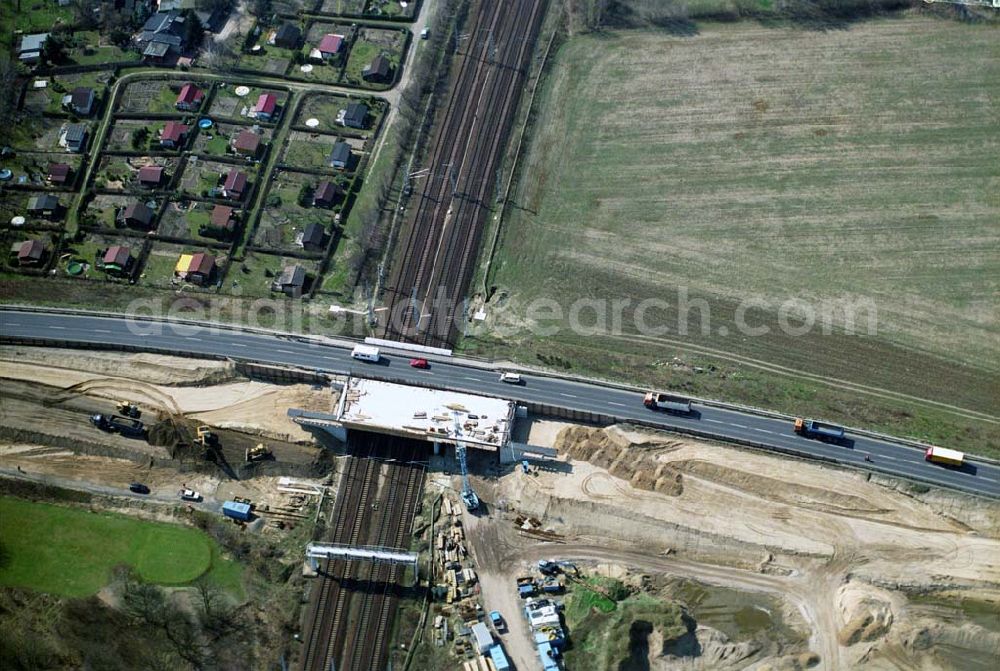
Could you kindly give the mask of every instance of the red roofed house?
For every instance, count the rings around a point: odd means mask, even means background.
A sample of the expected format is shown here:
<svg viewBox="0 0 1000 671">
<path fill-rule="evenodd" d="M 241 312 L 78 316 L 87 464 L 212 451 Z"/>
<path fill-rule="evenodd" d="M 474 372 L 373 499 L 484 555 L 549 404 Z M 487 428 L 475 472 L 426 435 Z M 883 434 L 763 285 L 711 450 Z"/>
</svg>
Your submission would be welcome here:
<svg viewBox="0 0 1000 671">
<path fill-rule="evenodd" d="M 114 275 L 123 275 L 128 273 L 133 262 L 129 248 L 124 246 L 116 245 L 108 248 L 105 252 L 102 258 L 103 269 L 106 273 Z"/>
<path fill-rule="evenodd" d="M 321 40 L 316 51 L 322 60 L 327 60 L 339 54 L 342 48 L 344 36 L 336 34 L 325 34 Z"/>
<path fill-rule="evenodd" d="M 266 93 L 260 95 L 256 104 L 251 111 L 252 116 L 259 120 L 267 121 L 271 121 L 277 109 L 277 98 L 275 94 L 271 93 Z"/>
<path fill-rule="evenodd" d="M 175 104 L 176 109 L 188 111 L 195 111 L 199 109 L 204 98 L 205 94 L 192 83 L 187 83 L 182 87 Z"/>
<path fill-rule="evenodd" d="M 12 245 L 11 250 L 11 255 L 16 257 L 19 266 L 27 266 L 40 265 L 44 259 L 45 253 L 45 244 L 40 240 L 36 239 L 28 240 Z"/>
<path fill-rule="evenodd" d="M 227 175 L 224 182 L 222 194 L 223 197 L 232 200 L 241 200 L 245 194 L 248 185 L 247 175 L 244 173 L 235 169 L 231 169 Z"/>
<path fill-rule="evenodd" d="M 168 121 L 161 132 L 160 137 L 160 143 L 161 147 L 176 148 L 183 146 L 190 128 L 189 126 L 175 121 Z"/>
<path fill-rule="evenodd" d="M 71 172 L 71 168 L 68 164 L 60 163 L 50 163 L 48 167 L 48 173 L 47 178 L 50 183 L 54 185 L 59 185 L 66 184 L 69 180 L 69 176 Z"/>
<path fill-rule="evenodd" d="M 144 166 L 138 172 L 137 178 L 141 186 L 152 187 L 159 186 L 163 179 L 164 172 L 164 168 L 160 166 Z"/>
<path fill-rule="evenodd" d="M 241 155 L 251 157 L 256 157 L 259 153 L 261 141 L 261 136 L 250 130 L 242 130 L 233 140 L 232 145 L 235 152 Z"/>
<path fill-rule="evenodd" d="M 182 254 L 175 269 L 175 274 L 179 279 L 199 285 L 205 284 L 210 281 L 215 268 L 215 257 L 202 251 L 194 254 Z"/>
<path fill-rule="evenodd" d="M 234 208 L 229 206 L 215 205 L 213 208 L 210 219 L 210 223 L 205 233 L 212 234 L 216 234 L 212 237 L 224 237 L 232 233 L 236 227 L 236 220 L 234 214 Z"/>
</svg>

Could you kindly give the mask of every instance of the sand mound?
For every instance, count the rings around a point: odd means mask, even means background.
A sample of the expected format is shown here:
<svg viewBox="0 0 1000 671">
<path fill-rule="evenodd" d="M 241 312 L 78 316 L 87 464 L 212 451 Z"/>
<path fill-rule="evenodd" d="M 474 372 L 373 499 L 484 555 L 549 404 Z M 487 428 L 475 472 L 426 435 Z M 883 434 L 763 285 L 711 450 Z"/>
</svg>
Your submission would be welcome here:
<svg viewBox="0 0 1000 671">
<path fill-rule="evenodd" d="M 653 646 L 650 639 L 651 658 L 650 669 L 690 669 L 695 670 L 706 669 L 744 669 L 748 663 L 761 649 L 761 644 L 754 640 L 733 642 L 722 632 L 710 627 L 698 626 L 693 632 L 689 632 L 677 638 L 663 642 L 662 646 Z M 662 651 L 661 655 L 654 654 Z"/>
<path fill-rule="evenodd" d="M 659 462 L 651 448 L 670 448 L 670 443 L 646 443 L 641 446 L 632 446 L 627 437 L 616 431 L 580 426 L 575 426 L 562 429 L 555 440 L 555 447 L 562 453 L 575 460 L 586 461 L 629 483 L 633 488 L 661 493 L 671 496 L 679 496 L 683 491 L 682 475 L 670 465 Z"/>
<path fill-rule="evenodd" d="M 890 596 L 882 590 L 850 580 L 837 590 L 837 607 L 839 618 L 844 624 L 838 632 L 838 640 L 841 646 L 849 647 L 861 642 L 870 642 L 883 638 L 890 630 L 893 620 L 893 614 Z"/>
</svg>

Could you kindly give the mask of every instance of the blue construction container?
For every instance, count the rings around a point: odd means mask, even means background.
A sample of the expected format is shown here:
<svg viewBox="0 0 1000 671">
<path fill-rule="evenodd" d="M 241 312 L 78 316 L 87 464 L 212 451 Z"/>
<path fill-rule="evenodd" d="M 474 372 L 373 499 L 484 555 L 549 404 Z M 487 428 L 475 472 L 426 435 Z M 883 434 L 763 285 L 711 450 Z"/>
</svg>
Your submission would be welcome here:
<svg viewBox="0 0 1000 671">
<path fill-rule="evenodd" d="M 559 669 L 559 665 L 557 659 L 557 653 L 547 641 L 539 644 L 537 648 L 538 654 L 544 671 L 553 671 Z"/>
<path fill-rule="evenodd" d="M 497 671 L 509 671 L 511 667 L 509 662 L 501 646 L 498 644 L 490 648 L 489 653 L 493 663 Z"/>
<path fill-rule="evenodd" d="M 222 510 L 225 516 L 242 521 L 249 521 L 251 517 L 251 506 L 246 503 L 241 503 L 233 501 L 224 501 Z"/>
</svg>

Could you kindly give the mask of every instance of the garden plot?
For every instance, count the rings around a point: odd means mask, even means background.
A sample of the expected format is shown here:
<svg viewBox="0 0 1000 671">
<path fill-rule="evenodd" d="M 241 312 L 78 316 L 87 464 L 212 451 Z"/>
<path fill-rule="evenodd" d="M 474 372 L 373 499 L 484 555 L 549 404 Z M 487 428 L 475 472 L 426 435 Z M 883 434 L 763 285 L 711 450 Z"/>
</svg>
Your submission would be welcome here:
<svg viewBox="0 0 1000 671">
<path fill-rule="evenodd" d="M 277 110 L 275 114 L 275 120 L 283 114 L 288 98 L 287 92 L 271 88 L 262 88 L 254 86 L 228 83 L 219 85 L 209 111 L 213 117 L 221 117 L 233 119 L 253 119 L 249 115 L 260 95 L 267 93 L 275 94 L 277 100 Z"/>
<path fill-rule="evenodd" d="M 95 187 L 100 190 L 147 192 L 166 188 L 174 178 L 177 172 L 180 162 L 178 158 L 163 156 L 138 156 L 102 155 L 95 175 Z M 142 167 L 157 166 L 164 168 L 164 177 L 159 185 L 146 187 L 139 184 L 138 179 L 138 172 Z"/>
<path fill-rule="evenodd" d="M 365 147 L 365 140 L 297 131 L 291 131 L 282 159 L 282 164 L 298 167 L 340 173 L 352 173 L 356 168 L 360 154 Z M 353 158 L 347 170 L 331 168 L 329 161 L 329 157 L 335 142 L 340 140 L 347 142 L 351 147 Z"/>
<path fill-rule="evenodd" d="M 120 93 L 115 112 L 122 113 L 148 113 L 152 114 L 175 113 L 180 113 L 175 106 L 176 100 L 185 81 L 146 80 L 131 83 Z M 206 89 L 207 85 L 203 82 L 194 82 L 199 88 Z"/>
<path fill-rule="evenodd" d="M 28 34 L 51 30 L 56 26 L 72 24 L 74 19 L 73 8 L 68 6 L 63 7 L 55 0 L 36 0 L 23 3 L 17 2 L 19 11 L 13 11 L 12 28 L 8 23 L 9 19 L 5 16 L 4 21 L 5 30 L 17 30 Z M 7 3 L 6 13 L 14 9 L 13 3 Z"/>
<path fill-rule="evenodd" d="M 304 99 L 299 107 L 299 111 L 294 121 L 294 127 L 305 127 L 310 119 L 315 119 L 318 125 L 310 129 L 314 132 L 325 133 L 347 132 L 368 136 L 377 128 L 386 107 L 386 102 L 376 98 L 363 97 L 359 98 L 334 95 L 319 94 L 311 95 Z M 365 129 L 347 128 L 338 121 L 339 115 L 352 103 L 362 103 L 366 105 L 369 111 Z"/>
<path fill-rule="evenodd" d="M 104 150 L 129 152 L 134 151 L 176 151 L 167 147 L 160 147 L 160 135 L 166 123 L 162 121 L 158 121 L 135 119 L 117 119 L 108 131 Z M 189 132 L 189 136 L 194 132 L 193 127 Z M 192 121 L 188 118 L 189 125 L 193 125 Z"/>
<path fill-rule="evenodd" d="M 53 152 L 53 156 L 72 154 L 58 144 L 62 130 L 69 122 L 63 119 L 36 116 L 32 116 L 18 123 L 13 133 L 13 143 L 14 149 L 32 151 Z M 88 147 L 92 137 L 92 126 L 82 121 L 88 130 Z"/>
<path fill-rule="evenodd" d="M 313 11 L 316 4 L 315 0 L 272 0 L 271 5 L 273 12 L 279 15 L 300 15 L 304 12 Z"/>
<path fill-rule="evenodd" d="M 272 130 L 258 125 L 252 126 L 230 123 L 218 123 L 209 130 L 200 130 L 190 150 L 194 153 L 218 156 L 237 156 L 234 152 L 231 145 L 235 137 L 243 130 L 253 129 L 261 138 L 261 155 L 263 151 L 263 147 L 271 142 L 273 134 Z"/>
<path fill-rule="evenodd" d="M 197 201 L 180 200 L 170 202 L 165 209 L 157 232 L 162 237 L 180 238 L 203 242 L 225 242 L 227 238 L 205 234 L 202 231 L 209 226 L 211 214 L 216 204 Z M 234 216 L 238 221 L 241 215 L 234 211 Z"/>
<path fill-rule="evenodd" d="M 388 88 L 395 77 L 401 62 L 405 43 L 405 32 L 400 30 L 370 28 L 366 27 L 360 29 L 356 40 L 354 40 L 344 73 L 343 82 L 370 88 Z M 366 82 L 362 77 L 363 70 L 380 54 L 385 56 L 390 61 L 391 69 L 386 82 Z"/>
<path fill-rule="evenodd" d="M 141 55 L 137 50 L 121 48 L 96 31 L 78 31 L 73 33 L 67 53 L 67 64 L 86 65 L 140 61 Z"/>
<path fill-rule="evenodd" d="M 272 291 L 272 285 L 286 266 L 297 265 L 304 267 L 307 275 L 305 291 L 309 291 L 317 276 L 319 262 L 292 257 L 258 252 L 249 252 L 241 263 L 235 263 L 227 276 L 223 290 L 245 296 L 266 296 L 281 297 L 281 293 Z"/>
<path fill-rule="evenodd" d="M 399 0 L 368 0 L 365 12 L 366 15 L 376 17 L 386 17 L 393 18 L 402 17 L 411 18 L 415 18 L 419 3 L 418 0 L 411 0 L 408 2 L 402 2 Z"/>
<path fill-rule="evenodd" d="M 114 279 L 101 269 L 97 268 L 97 262 L 102 259 L 104 254 L 112 246 L 123 246 L 128 248 L 133 259 L 133 263 L 137 263 L 145 241 L 142 236 L 127 236 L 92 232 L 79 242 L 69 241 L 63 243 L 62 255 L 56 265 L 57 273 L 77 279 L 90 279 L 97 280 Z"/>
<path fill-rule="evenodd" d="M 26 110 L 39 113 L 62 114 L 67 113 L 62 106 L 62 98 L 77 87 L 92 88 L 95 92 L 95 107 L 91 117 L 97 116 L 100 112 L 100 107 L 106 88 L 112 77 L 112 73 L 108 71 L 101 72 L 59 75 L 47 78 L 39 77 L 30 80 L 26 89 L 24 104 Z M 36 86 L 35 82 L 43 82 L 47 85 L 41 88 Z"/>
<path fill-rule="evenodd" d="M 324 249 L 304 250 L 301 244 L 301 236 L 306 227 L 314 223 L 321 225 L 329 236 L 337 224 L 343 200 L 341 195 L 331 207 L 313 207 L 312 202 L 313 192 L 320 182 L 329 180 L 337 183 L 337 178 L 287 171 L 283 171 L 275 176 L 252 241 L 253 246 L 273 250 L 294 250 L 298 253 L 322 254 Z M 350 185 L 345 179 L 338 185 L 346 192 Z"/>
<path fill-rule="evenodd" d="M 364 13 L 367 0 L 323 0 L 318 11 L 323 14 L 338 15 L 360 15 Z"/>
<path fill-rule="evenodd" d="M 207 198 L 214 197 L 213 190 L 221 186 L 227 174 L 234 168 L 243 172 L 248 176 L 248 182 L 243 199 L 244 203 L 256 183 L 256 173 L 252 166 L 241 164 L 233 164 L 210 160 L 204 160 L 193 157 L 188 161 L 177 190 L 191 196 Z"/>
<path fill-rule="evenodd" d="M 73 193 L 51 191 L 44 195 L 54 196 L 59 200 L 60 210 L 48 217 L 28 213 L 27 209 L 28 203 L 32 198 L 43 194 L 39 192 L 17 191 L 6 191 L 0 201 L 0 227 L 16 229 L 21 228 L 62 229 L 65 220 L 66 208 L 70 206 L 74 197 Z M 25 217 L 25 224 L 12 224 L 12 217 Z"/>
<path fill-rule="evenodd" d="M 43 186 L 47 185 L 48 167 L 50 163 L 63 163 L 69 165 L 72 171 L 66 186 L 70 186 L 76 178 L 83 160 L 79 155 L 59 153 L 33 152 L 18 152 L 13 156 L 5 157 L 0 167 L 11 170 L 13 174 L 9 183 L 28 183 Z"/>
<path fill-rule="evenodd" d="M 14 244 L 24 242 L 30 239 L 41 241 L 47 253 L 41 268 L 46 267 L 51 260 L 51 256 L 54 252 L 56 242 L 59 238 L 57 234 L 37 230 L 7 229 L 0 228 L 0 244 L 6 252 L 0 256 L 0 270 L 18 272 L 25 269 L 18 264 L 16 256 L 6 253 Z M 4 208 L 4 203 L 0 201 L 0 209 Z"/>
<path fill-rule="evenodd" d="M 150 251 L 139 279 L 143 284 L 158 288 L 175 288 L 179 286 L 190 287 L 184 291 L 199 290 L 198 286 L 177 280 L 174 276 L 174 271 L 181 254 L 208 253 L 215 257 L 216 267 L 213 279 L 220 277 L 222 270 L 228 261 L 228 257 L 223 251 L 205 246 L 173 244 L 160 241 L 155 243 Z M 207 286 L 199 288 L 204 291 L 215 291 L 215 282 Z"/>
<path fill-rule="evenodd" d="M 156 213 L 162 200 L 155 198 L 150 195 L 134 196 L 106 194 L 98 194 L 87 204 L 86 209 L 80 214 L 80 222 L 82 226 L 87 228 L 98 227 L 104 229 L 126 229 L 125 224 L 119 221 L 118 216 L 119 211 L 134 203 L 139 202 L 144 204 Z M 156 230 L 155 220 L 151 230 Z"/>
</svg>

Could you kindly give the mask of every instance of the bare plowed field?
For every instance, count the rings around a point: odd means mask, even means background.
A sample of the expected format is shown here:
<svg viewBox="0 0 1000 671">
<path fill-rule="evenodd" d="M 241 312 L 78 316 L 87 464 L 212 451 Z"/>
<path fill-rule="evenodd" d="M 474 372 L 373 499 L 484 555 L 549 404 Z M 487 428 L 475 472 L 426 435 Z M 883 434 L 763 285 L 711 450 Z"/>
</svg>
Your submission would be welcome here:
<svg viewBox="0 0 1000 671">
<path fill-rule="evenodd" d="M 632 30 L 571 37 L 557 53 L 542 89 L 522 170 L 488 285 L 487 332 L 503 312 L 520 330 L 492 345 L 488 333 L 478 349 L 589 373 L 624 375 L 656 384 L 798 411 L 810 410 L 922 436 L 932 421 L 911 421 L 912 408 L 890 408 L 877 397 L 902 393 L 992 415 L 1000 358 L 996 297 L 1000 287 L 1000 124 L 992 111 L 1000 69 L 1000 29 L 914 15 L 854 24 L 844 30 L 821 32 L 751 23 L 699 24 L 697 35 L 679 38 L 660 31 Z M 820 400 L 831 392 L 808 375 L 870 386 L 873 393 L 850 402 Z M 537 298 L 554 298 L 563 318 L 542 323 L 525 308 Z M 573 301 L 582 298 L 608 301 L 575 313 L 587 334 L 572 331 Z M 613 300 L 629 300 L 617 335 Z M 647 328 L 639 328 L 636 306 L 646 299 L 658 300 L 641 316 Z M 853 335 L 848 335 L 847 305 L 855 305 Z M 763 336 L 745 332 L 739 321 L 752 329 L 767 328 Z M 553 327 L 540 339 L 531 326 Z"/>
</svg>

